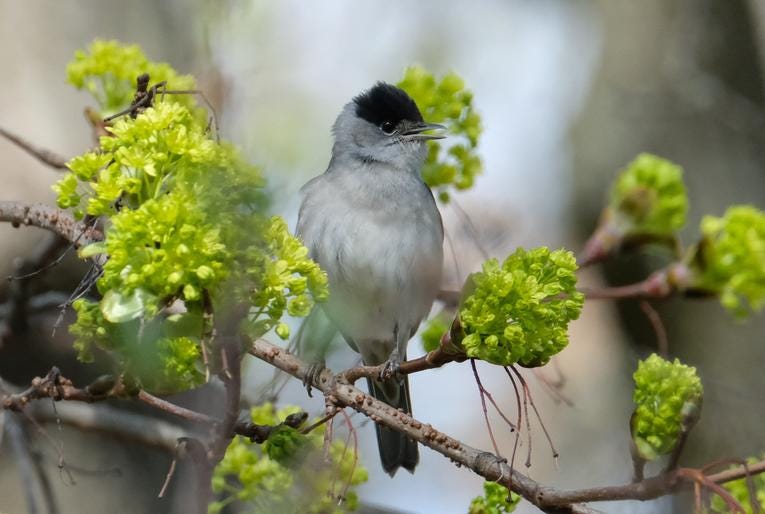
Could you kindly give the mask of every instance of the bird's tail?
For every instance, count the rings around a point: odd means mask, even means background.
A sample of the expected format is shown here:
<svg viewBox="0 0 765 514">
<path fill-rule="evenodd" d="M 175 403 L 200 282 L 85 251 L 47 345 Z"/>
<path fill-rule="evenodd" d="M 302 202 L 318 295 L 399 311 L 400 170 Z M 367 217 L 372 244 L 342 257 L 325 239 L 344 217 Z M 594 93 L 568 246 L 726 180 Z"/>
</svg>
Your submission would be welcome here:
<svg viewBox="0 0 765 514">
<path fill-rule="evenodd" d="M 401 466 L 412 474 L 419 460 L 419 455 L 417 443 L 402 433 L 376 423 L 375 425 L 380 457 L 383 469 L 391 476 L 393 476 Z M 383 381 L 368 379 L 369 392 L 377 399 L 386 403 L 394 408 L 403 410 L 406 414 L 411 414 L 411 407 L 409 395 L 408 379 L 406 375 L 401 383 L 394 379 Z"/>
</svg>

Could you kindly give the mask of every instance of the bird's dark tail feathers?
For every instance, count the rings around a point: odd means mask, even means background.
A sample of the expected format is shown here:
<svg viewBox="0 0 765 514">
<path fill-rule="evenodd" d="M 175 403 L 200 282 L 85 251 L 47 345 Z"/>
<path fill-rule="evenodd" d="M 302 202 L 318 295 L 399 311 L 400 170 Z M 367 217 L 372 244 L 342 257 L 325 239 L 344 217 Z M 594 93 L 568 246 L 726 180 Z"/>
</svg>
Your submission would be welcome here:
<svg viewBox="0 0 765 514">
<path fill-rule="evenodd" d="M 383 469 L 392 477 L 396 472 L 401 466 L 412 474 L 419 460 L 419 455 L 417 443 L 401 433 L 379 424 L 375 423 L 379 451 Z M 394 379 L 383 381 L 368 379 L 369 391 L 375 398 L 411 415 L 411 407 L 409 395 L 408 379 L 406 375 L 401 383 Z"/>
</svg>

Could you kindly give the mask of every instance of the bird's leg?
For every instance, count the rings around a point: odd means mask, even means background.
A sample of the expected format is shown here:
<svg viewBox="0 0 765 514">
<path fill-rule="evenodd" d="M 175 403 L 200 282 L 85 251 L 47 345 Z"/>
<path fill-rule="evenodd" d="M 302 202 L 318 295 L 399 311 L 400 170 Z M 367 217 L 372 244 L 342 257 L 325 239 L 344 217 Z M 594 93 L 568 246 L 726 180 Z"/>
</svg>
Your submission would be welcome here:
<svg viewBox="0 0 765 514">
<path fill-rule="evenodd" d="M 399 382 L 404 379 L 400 372 L 402 357 L 406 358 L 406 348 L 408 341 L 409 330 L 400 330 L 398 323 L 394 327 L 394 337 L 396 344 L 384 366 L 380 374 L 380 378 L 384 380 L 390 379 L 394 376 Z"/>
<path fill-rule="evenodd" d="M 399 354 L 398 348 L 394 348 L 390 355 L 388 359 L 384 364 L 379 377 L 382 380 L 388 380 L 394 377 L 400 381 L 400 368 L 401 362 Z"/>
<path fill-rule="evenodd" d="M 325 357 L 328 353 L 329 347 L 336 333 L 336 329 L 324 315 L 323 311 L 317 306 L 301 325 L 295 339 L 295 352 L 308 363 L 308 369 L 302 381 L 310 398 L 312 385 L 318 383 L 321 374 L 326 366 Z"/>
<path fill-rule="evenodd" d="M 308 396 L 312 398 L 312 386 L 318 383 L 321 374 L 326 368 L 326 362 L 324 358 L 320 358 L 309 363 L 303 379 L 303 385 L 306 389 Z"/>
</svg>

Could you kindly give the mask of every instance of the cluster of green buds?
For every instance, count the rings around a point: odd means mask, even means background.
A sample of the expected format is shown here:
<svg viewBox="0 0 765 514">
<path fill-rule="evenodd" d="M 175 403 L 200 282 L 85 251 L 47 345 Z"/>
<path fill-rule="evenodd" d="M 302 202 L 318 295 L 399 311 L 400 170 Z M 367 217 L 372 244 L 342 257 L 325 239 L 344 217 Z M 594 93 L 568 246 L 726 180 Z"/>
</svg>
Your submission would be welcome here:
<svg viewBox="0 0 765 514">
<path fill-rule="evenodd" d="M 640 362 L 633 376 L 635 384 L 633 399 L 636 406 L 631 421 L 631 429 L 632 437 L 637 454 L 644 460 L 653 460 L 674 450 L 680 439 L 681 433 L 688 433 L 698 419 L 702 403 L 703 388 L 695 368 L 682 364 L 677 358 L 673 362 L 665 360 L 656 354 L 652 355 Z"/>
<path fill-rule="evenodd" d="M 309 514 L 340 514 L 355 510 L 358 506 L 358 497 L 354 487 L 367 481 L 368 473 L 359 463 L 354 449 L 346 446 L 345 441 L 335 441 L 330 444 L 326 456 L 323 449 L 324 424 L 305 435 L 298 429 L 282 425 L 261 446 L 238 435 L 229 446 L 223 459 L 214 470 L 212 485 L 218 499 L 209 505 L 208 514 L 220 514 L 227 505 L 237 502 L 237 512 L 303 512 Z M 251 409 L 250 417 L 252 422 L 261 425 L 277 426 L 291 415 L 301 410 L 292 405 L 277 411 L 270 402 Z"/>
<path fill-rule="evenodd" d="M 687 271 L 683 284 L 685 288 L 717 295 L 723 306 L 739 318 L 744 317 L 752 310 L 760 310 L 765 304 L 765 212 L 748 205 L 737 205 L 729 208 L 722 217 L 706 216 L 702 219 L 700 229 L 702 237 L 697 244 L 690 248 L 684 261 Z"/>
<path fill-rule="evenodd" d="M 424 119 L 432 123 L 440 123 L 447 126 L 450 145 L 445 151 L 441 143 L 437 141 L 429 141 L 427 158 L 422 173 L 424 181 L 437 192 L 439 199 L 447 203 L 450 197 L 449 189 L 453 188 L 459 191 L 471 188 L 477 175 L 482 172 L 482 164 L 477 152 L 478 141 L 482 130 L 480 115 L 476 113 L 473 107 L 473 94 L 465 87 L 464 82 L 457 74 L 449 73 L 439 80 L 432 74 L 421 67 L 414 66 L 407 69 L 403 78 L 397 85 L 408 93 L 414 100 L 422 112 Z"/>
<path fill-rule="evenodd" d="M 520 501 L 520 496 L 515 493 L 511 492 L 504 486 L 495 482 L 486 481 L 483 486 L 484 490 L 484 495 L 473 499 L 468 510 L 468 514 L 505 514 L 513 512 Z"/>
<path fill-rule="evenodd" d="M 562 249 L 551 251 L 545 246 L 528 251 L 519 248 L 501 264 L 493 258 L 485 262 L 482 271 L 472 274 L 467 280 L 459 312 L 457 337 L 452 337 L 453 342 L 463 348 L 467 356 L 503 366 L 518 364 L 527 367 L 542 366 L 568 344 L 568 324 L 579 317 L 585 297 L 576 289 L 576 260 L 572 253 Z"/>
<path fill-rule="evenodd" d="M 638 242 L 649 242 L 674 243 L 677 231 L 684 226 L 688 209 L 688 199 L 682 177 L 682 168 L 667 160 L 651 154 L 641 154 L 621 172 L 612 187 L 607 207 L 603 211 L 598 227 L 588 242 L 583 253 L 582 262 L 587 263 L 603 259 L 625 245 Z"/>
</svg>

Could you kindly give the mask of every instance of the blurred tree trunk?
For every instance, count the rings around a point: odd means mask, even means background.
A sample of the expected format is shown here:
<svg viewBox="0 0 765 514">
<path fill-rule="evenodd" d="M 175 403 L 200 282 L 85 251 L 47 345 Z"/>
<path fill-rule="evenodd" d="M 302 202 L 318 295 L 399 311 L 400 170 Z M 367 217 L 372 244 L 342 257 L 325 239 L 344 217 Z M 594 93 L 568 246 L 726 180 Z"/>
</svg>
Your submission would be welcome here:
<svg viewBox="0 0 765 514">
<path fill-rule="evenodd" d="M 749 203 L 765 208 L 765 110 L 763 106 L 763 52 L 765 41 L 765 4 L 758 0 L 683 0 L 615 1 L 599 1 L 603 32 L 601 68 L 596 76 L 591 94 L 571 134 L 575 149 L 576 219 L 582 238 L 593 227 L 615 173 L 642 151 L 653 152 L 683 165 L 692 209 L 682 238 L 687 245 L 695 240 L 702 214 L 720 215 L 732 203 Z M 752 317 L 746 324 L 735 323 L 716 301 L 674 300 L 657 305 L 668 330 L 671 355 L 698 367 L 705 386 L 704 413 L 690 440 L 680 465 L 696 465 L 719 458 L 747 456 L 758 450 L 762 440 L 762 402 L 765 397 L 765 377 L 760 370 L 765 354 L 762 338 L 765 321 L 762 315 Z M 603 267 L 608 282 L 633 282 L 667 261 L 668 255 L 658 250 L 647 256 L 623 256 Z M 655 348 L 656 336 L 636 301 L 619 303 L 620 317 L 640 359 Z"/>
</svg>

